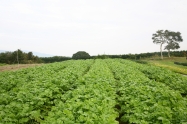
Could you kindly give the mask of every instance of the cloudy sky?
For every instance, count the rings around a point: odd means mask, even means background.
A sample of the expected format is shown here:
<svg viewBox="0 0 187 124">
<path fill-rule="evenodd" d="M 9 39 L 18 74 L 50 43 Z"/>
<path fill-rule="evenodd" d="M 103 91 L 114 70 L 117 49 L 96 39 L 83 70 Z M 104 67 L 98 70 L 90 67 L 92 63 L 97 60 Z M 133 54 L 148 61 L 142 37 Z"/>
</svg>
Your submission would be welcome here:
<svg viewBox="0 0 187 124">
<path fill-rule="evenodd" d="M 152 39 L 152 34 L 161 29 L 181 32 L 184 41 L 180 45 L 180 50 L 187 50 L 187 0 L 0 0 L 0 50 L 14 51 L 18 49 L 62 56 L 71 56 L 78 51 L 87 51 L 90 55 L 107 54 L 115 54 L 142 53 L 159 51 L 159 45 L 153 43 Z"/>
</svg>

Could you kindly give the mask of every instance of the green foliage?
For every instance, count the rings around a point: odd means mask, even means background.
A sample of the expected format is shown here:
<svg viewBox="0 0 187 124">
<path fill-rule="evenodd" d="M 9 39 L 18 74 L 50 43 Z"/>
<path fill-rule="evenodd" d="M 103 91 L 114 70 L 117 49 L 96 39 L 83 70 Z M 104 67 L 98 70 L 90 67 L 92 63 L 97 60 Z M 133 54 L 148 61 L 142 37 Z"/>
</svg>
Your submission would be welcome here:
<svg viewBox="0 0 187 124">
<path fill-rule="evenodd" d="M 155 52 L 149 53 L 148 51 L 148 53 L 132 54 L 115 55 L 105 55 L 91 56 L 92 59 L 99 59 L 114 58 L 128 59 L 135 60 L 139 60 L 147 58 L 151 58 L 151 59 L 159 56 L 160 53 L 159 52 Z M 186 57 L 187 53 L 186 55 L 187 51 L 183 51 L 185 50 L 181 51 L 170 51 L 170 55 L 173 57 Z M 168 52 L 167 51 L 163 51 L 163 53 L 162 51 L 163 57 L 167 57 L 168 56 Z"/>
<path fill-rule="evenodd" d="M 76 89 L 72 91 L 68 91 L 64 97 L 63 100 L 56 104 L 56 106 L 52 108 L 51 112 L 49 112 L 49 116 L 46 119 L 44 123 L 65 123 L 63 124 L 72 123 L 79 123 L 94 124 L 98 123 L 103 124 L 117 124 L 117 122 L 115 119 L 118 115 L 118 114 L 114 109 L 115 103 L 116 105 L 115 98 L 115 88 L 113 87 L 115 84 L 112 74 L 109 69 L 108 69 L 106 64 L 98 60 L 96 60 L 96 61 L 85 75 L 78 80 L 78 81 L 81 85 Z"/>
<path fill-rule="evenodd" d="M 152 35 L 153 44 L 154 43 L 159 44 L 163 44 L 168 42 L 169 40 L 167 35 L 169 31 L 167 30 L 163 31 L 165 30 L 159 30 L 157 31 L 156 32 L 156 33 Z"/>
<path fill-rule="evenodd" d="M 187 101 L 186 96 L 181 94 L 186 92 L 186 79 L 170 71 L 145 64 L 139 64 L 131 61 L 119 59 L 97 59 L 93 60 L 89 59 L 90 60 L 70 60 L 58 63 L 47 64 L 39 67 L 25 69 L 13 72 L 0 72 L 0 123 L 17 123 L 21 124 L 30 123 L 47 124 L 51 123 L 60 124 L 72 124 L 76 123 L 78 124 L 82 123 L 89 124 L 112 124 L 123 123 L 152 124 L 169 123 L 178 124 L 187 122 Z M 150 73 L 145 71 L 151 69 Z M 153 74 L 152 78 L 149 77 Z M 163 75 L 165 72 L 166 76 Z"/>
<path fill-rule="evenodd" d="M 180 42 L 184 41 L 183 40 L 180 32 L 176 32 L 165 30 L 166 31 L 160 30 L 158 30 L 155 34 L 154 33 L 152 37 L 153 43 L 160 44 L 161 59 L 163 59 L 162 50 L 162 45 L 166 43 L 168 44 L 165 46 L 165 49 L 169 50 L 168 51 L 168 55 L 170 58 L 170 50 L 172 50 L 180 48 L 179 43 Z"/>
<path fill-rule="evenodd" d="M 163 59 L 162 50 L 162 45 L 168 42 L 169 42 L 168 33 L 169 31 L 168 30 L 162 31 L 164 30 L 159 30 L 154 34 L 152 36 L 153 43 L 158 44 L 160 44 L 160 47 L 161 59 Z"/>
<path fill-rule="evenodd" d="M 0 67 L 1 66 L 7 65 L 4 63 L 0 63 Z"/>
<path fill-rule="evenodd" d="M 89 59 L 90 57 L 90 56 L 87 52 L 83 51 L 80 51 L 76 53 L 74 55 L 73 53 L 72 59 Z"/>
<path fill-rule="evenodd" d="M 164 49 L 167 49 L 169 51 L 171 48 L 172 50 L 179 49 L 180 48 L 179 43 L 175 42 L 169 42 L 165 47 Z"/>
<path fill-rule="evenodd" d="M 99 55 L 94 57 L 94 59 L 106 59 L 110 57 L 108 56 L 104 54 L 105 55 Z"/>
<path fill-rule="evenodd" d="M 175 62 L 173 63 L 179 65 L 187 66 L 187 63 Z"/>
<path fill-rule="evenodd" d="M 148 64 L 148 62 L 146 61 L 138 60 L 134 61 L 141 64 Z"/>
<path fill-rule="evenodd" d="M 26 53 L 25 53 L 19 49 L 20 50 L 17 50 L 13 52 L 8 52 L 0 53 L 0 63 L 13 64 L 18 63 L 19 60 L 19 63 L 26 64 L 36 63 L 40 63 L 43 61 L 36 56 L 34 56 L 32 52 Z M 18 59 L 17 57 L 18 55 Z"/>
<path fill-rule="evenodd" d="M 59 102 L 63 98 L 63 94 L 72 89 L 76 88 L 78 84 L 75 83 L 76 80 L 84 74 L 87 69 L 94 61 L 88 61 L 69 61 L 62 63 L 57 63 L 39 67 L 36 69 L 25 69 L 21 71 L 13 72 L 5 72 L 1 73 L 0 82 L 0 94 L 1 92 L 0 101 L 0 114 L 1 120 L 0 118 L 0 123 L 25 123 L 21 120 L 28 122 L 32 121 L 41 123 L 42 121 L 54 105 Z"/>
<path fill-rule="evenodd" d="M 130 66 L 140 71 L 150 79 L 156 81 L 160 83 L 162 83 L 168 86 L 174 90 L 178 91 L 183 95 L 187 95 L 187 78 L 171 71 L 167 69 L 159 67 L 153 66 L 154 65 L 144 64 L 133 63 L 130 61 L 122 61 L 122 63 L 127 64 L 125 65 Z"/>
<path fill-rule="evenodd" d="M 59 62 L 68 60 L 72 60 L 71 59 L 70 57 L 58 56 L 54 56 L 52 57 L 40 57 L 40 58 L 44 63 L 48 63 Z"/>
<path fill-rule="evenodd" d="M 171 40 L 169 41 L 176 42 L 182 42 L 183 40 L 183 39 L 180 32 L 168 31 L 167 37 Z"/>
<path fill-rule="evenodd" d="M 136 123 L 140 124 L 144 123 L 144 124 L 167 123 L 178 123 L 187 122 L 187 110 L 186 105 L 187 105 L 185 100 L 178 91 L 173 90 L 169 87 L 163 83 L 160 83 L 153 80 L 151 80 L 147 77 L 140 71 L 138 67 L 141 66 L 145 66 L 143 65 L 137 64 L 130 61 L 118 60 L 119 61 L 113 60 L 109 60 L 111 61 L 107 61 L 108 65 L 111 69 L 114 74 L 114 78 L 118 80 L 117 93 L 119 95 L 117 98 L 118 102 L 118 106 L 120 106 L 119 111 L 121 117 L 121 121 L 123 122 Z M 172 83 L 178 84 L 179 83 L 173 82 L 169 82 Z M 157 74 L 158 74 L 156 70 L 153 71 Z"/>
<path fill-rule="evenodd" d="M 165 49 L 169 50 L 168 51 L 168 55 L 170 58 L 170 50 L 180 49 L 178 48 L 180 48 L 179 43 L 180 42 L 184 41 L 183 40 L 180 32 L 178 32 L 168 31 L 167 34 L 167 39 L 169 39 L 169 42 L 167 42 L 167 46 L 166 44 Z"/>
</svg>

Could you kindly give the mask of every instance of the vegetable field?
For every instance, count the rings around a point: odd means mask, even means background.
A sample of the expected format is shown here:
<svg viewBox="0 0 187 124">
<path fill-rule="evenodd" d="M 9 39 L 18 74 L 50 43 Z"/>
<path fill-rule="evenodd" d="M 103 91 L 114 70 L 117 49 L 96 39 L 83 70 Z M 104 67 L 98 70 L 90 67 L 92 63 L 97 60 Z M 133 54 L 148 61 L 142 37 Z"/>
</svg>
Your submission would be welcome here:
<svg viewBox="0 0 187 124">
<path fill-rule="evenodd" d="M 187 124 L 187 78 L 163 68 L 149 65 L 139 64 L 128 60 L 116 59 L 98 59 L 94 60 L 71 60 L 59 63 L 55 63 L 33 68 L 24 69 L 13 72 L 0 72 L 0 124 L 79 124 L 156 124 Z"/>
</svg>

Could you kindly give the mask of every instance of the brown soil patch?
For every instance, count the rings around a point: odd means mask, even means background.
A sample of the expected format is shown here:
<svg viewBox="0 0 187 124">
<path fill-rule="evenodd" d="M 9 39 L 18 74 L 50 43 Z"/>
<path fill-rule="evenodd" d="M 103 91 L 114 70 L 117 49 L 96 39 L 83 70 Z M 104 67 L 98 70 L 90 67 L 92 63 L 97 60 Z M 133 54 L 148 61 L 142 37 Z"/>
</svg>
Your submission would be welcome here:
<svg viewBox="0 0 187 124">
<path fill-rule="evenodd" d="M 24 68 L 34 67 L 44 65 L 42 64 L 20 64 L 18 65 L 8 65 L 0 66 L 0 72 L 7 71 L 13 71 L 18 70 Z"/>
</svg>

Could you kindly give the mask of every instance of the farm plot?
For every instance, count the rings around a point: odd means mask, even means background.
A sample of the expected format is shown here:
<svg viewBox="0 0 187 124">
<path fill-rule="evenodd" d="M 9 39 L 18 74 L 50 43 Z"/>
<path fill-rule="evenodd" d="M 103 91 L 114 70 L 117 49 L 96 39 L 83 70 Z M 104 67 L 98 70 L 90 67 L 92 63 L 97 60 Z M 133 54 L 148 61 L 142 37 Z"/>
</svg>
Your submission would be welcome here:
<svg viewBox="0 0 187 124">
<path fill-rule="evenodd" d="M 117 99 L 119 114 L 120 114 L 119 119 L 123 122 L 131 123 L 148 124 L 153 123 L 151 124 L 160 123 L 165 123 L 169 124 L 171 123 L 175 124 L 179 123 L 186 122 L 187 118 L 186 119 L 187 111 L 185 99 L 181 96 L 180 92 L 173 90 L 165 84 L 157 82 L 153 80 L 151 80 L 143 73 L 135 68 L 135 67 L 130 65 L 131 62 L 133 66 L 134 63 L 129 61 L 125 61 L 121 60 L 117 62 L 116 60 L 108 60 L 106 61 L 114 74 L 115 78 L 117 81 L 117 92 L 118 96 Z M 123 61 L 123 64 L 119 62 Z M 126 62 L 130 63 L 129 64 L 124 63 Z"/>
<path fill-rule="evenodd" d="M 73 60 L 41 66 L 36 68 L 30 68 L 19 71 L 11 72 L 4 72 L 0 73 L 0 123 L 4 124 L 5 123 L 9 124 L 13 123 L 28 124 L 47 124 L 51 123 L 60 124 L 115 124 L 120 123 L 129 124 L 127 123 L 148 124 L 163 123 L 168 124 L 172 123 L 174 124 L 187 123 L 187 112 L 186 89 L 183 87 L 186 86 L 185 78 L 172 72 L 168 74 L 168 70 L 164 70 L 154 67 L 145 67 L 141 64 L 137 64 L 131 61 L 118 59 L 109 59 L 101 60 L 97 59 L 95 60 Z M 165 81 L 164 77 L 157 79 L 158 75 L 164 75 L 166 72 Z M 152 69 L 150 73 L 145 72 L 148 68 Z M 154 74 L 154 76 L 149 76 Z"/>
<path fill-rule="evenodd" d="M 186 96 L 187 94 L 187 78 L 171 71 L 167 69 L 155 66 L 149 65 L 140 64 L 136 63 L 132 63 L 131 61 L 127 61 L 121 60 L 120 62 L 128 66 L 130 66 L 134 69 L 138 70 L 145 74 L 145 76 L 152 80 L 154 80 L 158 82 L 162 83 L 170 87 L 171 89 L 179 91 L 182 94 L 180 95 Z"/>
</svg>

